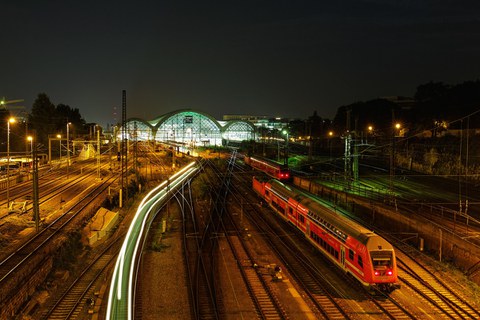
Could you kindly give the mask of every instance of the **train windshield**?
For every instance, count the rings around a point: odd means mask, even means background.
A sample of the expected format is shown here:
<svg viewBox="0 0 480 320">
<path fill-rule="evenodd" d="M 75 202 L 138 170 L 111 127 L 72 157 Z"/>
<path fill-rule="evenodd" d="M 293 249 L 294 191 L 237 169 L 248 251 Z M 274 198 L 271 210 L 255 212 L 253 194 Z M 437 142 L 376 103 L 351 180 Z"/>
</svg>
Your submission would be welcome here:
<svg viewBox="0 0 480 320">
<path fill-rule="evenodd" d="M 376 268 L 391 268 L 392 266 L 392 252 L 384 251 L 373 251 L 369 254 L 371 254 L 373 267 Z"/>
</svg>

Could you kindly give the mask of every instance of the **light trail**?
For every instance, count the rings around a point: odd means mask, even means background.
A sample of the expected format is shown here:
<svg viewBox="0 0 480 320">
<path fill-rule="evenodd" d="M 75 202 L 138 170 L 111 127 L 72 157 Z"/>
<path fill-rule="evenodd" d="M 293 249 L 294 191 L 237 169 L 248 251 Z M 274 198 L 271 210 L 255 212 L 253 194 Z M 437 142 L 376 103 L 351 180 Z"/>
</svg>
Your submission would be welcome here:
<svg viewBox="0 0 480 320">
<path fill-rule="evenodd" d="M 170 190 L 174 190 L 191 177 L 198 169 L 196 162 L 192 162 L 171 176 L 168 180 L 163 182 L 147 194 L 142 200 L 131 223 L 116 262 L 114 271 L 111 282 L 107 307 L 106 319 L 113 319 L 117 320 L 124 319 L 133 320 L 133 301 L 135 286 L 135 269 L 140 243 L 144 236 L 146 223 L 151 214 L 155 212 L 164 201 L 168 200 L 168 195 Z"/>
</svg>

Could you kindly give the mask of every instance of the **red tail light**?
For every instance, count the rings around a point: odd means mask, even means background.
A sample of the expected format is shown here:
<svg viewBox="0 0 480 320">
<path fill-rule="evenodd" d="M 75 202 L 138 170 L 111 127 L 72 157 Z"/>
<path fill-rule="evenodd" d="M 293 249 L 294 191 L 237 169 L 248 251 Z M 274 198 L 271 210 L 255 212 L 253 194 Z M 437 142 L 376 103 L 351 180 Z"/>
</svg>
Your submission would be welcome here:
<svg viewBox="0 0 480 320">
<path fill-rule="evenodd" d="M 393 271 L 391 270 L 389 270 L 385 273 L 389 276 L 392 276 L 393 275 Z"/>
<path fill-rule="evenodd" d="M 380 272 L 376 270 L 375 269 L 374 274 L 375 276 L 379 276 L 380 274 Z"/>
</svg>

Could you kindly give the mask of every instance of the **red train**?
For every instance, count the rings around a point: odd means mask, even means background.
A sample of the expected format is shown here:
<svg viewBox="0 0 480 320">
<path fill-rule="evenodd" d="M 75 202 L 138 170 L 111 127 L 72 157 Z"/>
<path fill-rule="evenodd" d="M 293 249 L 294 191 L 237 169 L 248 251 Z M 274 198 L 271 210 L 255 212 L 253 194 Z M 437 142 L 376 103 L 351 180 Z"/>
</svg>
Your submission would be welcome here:
<svg viewBox="0 0 480 320">
<path fill-rule="evenodd" d="M 256 157 L 251 157 L 245 156 L 244 159 L 245 163 L 253 168 L 261 171 L 265 173 L 274 178 L 278 179 L 282 181 L 286 181 L 290 180 L 291 176 L 290 171 L 287 165 L 277 163 L 272 160 L 266 158 Z"/>
<path fill-rule="evenodd" d="M 255 176 L 253 182 L 253 188 L 283 219 L 291 223 L 303 233 L 309 241 L 339 268 L 344 271 L 349 273 L 365 286 L 378 288 L 385 291 L 391 291 L 398 287 L 397 280 L 397 270 L 395 253 L 392 245 L 380 236 L 351 220 L 331 207 L 305 195 L 298 190 L 287 186 L 276 180 L 263 181 Z"/>
</svg>

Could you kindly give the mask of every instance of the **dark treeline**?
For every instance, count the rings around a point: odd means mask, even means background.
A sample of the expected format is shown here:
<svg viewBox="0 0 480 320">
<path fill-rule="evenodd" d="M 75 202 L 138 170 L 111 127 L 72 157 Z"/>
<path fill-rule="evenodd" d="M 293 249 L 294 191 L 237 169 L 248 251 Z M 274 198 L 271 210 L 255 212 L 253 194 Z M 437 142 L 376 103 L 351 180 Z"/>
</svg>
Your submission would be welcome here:
<svg viewBox="0 0 480 320">
<path fill-rule="evenodd" d="M 63 104 L 54 105 L 45 93 L 41 93 L 34 102 L 30 113 L 28 119 L 31 129 L 36 130 L 37 141 L 45 145 L 48 141 L 48 136 L 52 134 L 59 133 L 66 134 L 66 129 L 67 123 L 71 123 L 70 128 L 70 132 L 72 135 L 84 132 L 86 122 L 82 117 L 78 108 L 71 108 L 70 106 Z"/>
<path fill-rule="evenodd" d="M 480 128 L 480 113 L 469 117 L 480 109 L 480 80 L 475 80 L 453 85 L 446 84 L 442 82 L 430 82 L 418 86 L 412 98 L 398 96 L 373 99 L 368 101 L 361 101 L 339 107 L 333 120 L 325 119 L 319 116 L 316 111 L 307 120 L 294 120 L 289 123 L 290 133 L 295 136 L 302 136 L 306 135 L 324 139 L 331 130 L 337 137 L 347 131 L 354 131 L 365 134 L 371 125 L 375 135 L 384 136 L 389 136 L 394 124 L 398 122 L 409 136 L 425 131 L 430 131 L 433 137 L 437 136 L 440 132 L 449 129 Z"/>
<path fill-rule="evenodd" d="M 10 151 L 15 152 L 28 149 L 26 146 L 26 136 L 30 135 L 35 136 L 35 140 L 39 151 L 45 151 L 48 145 L 48 136 L 60 134 L 66 139 L 67 123 L 70 123 L 69 127 L 70 139 L 76 135 L 85 133 L 87 130 L 85 121 L 82 117 L 78 108 L 71 108 L 69 105 L 63 104 L 54 105 L 46 93 L 39 93 L 32 107 L 31 113 L 24 112 L 19 115 L 15 115 L 16 122 L 10 125 L 10 133 L 8 137 L 10 140 Z M 1 123 L 7 123 L 7 119 L 14 115 L 8 110 L 4 109 L 0 111 L 0 119 Z M 1 127 L 1 135 L 7 138 L 7 125 Z M 1 144 L 1 152 L 7 151 L 7 142 Z M 0 139 L 2 142 L 8 139 Z"/>
<path fill-rule="evenodd" d="M 342 133 L 347 129 L 352 130 L 365 131 L 368 125 L 372 125 L 378 133 L 388 133 L 394 122 L 400 122 L 412 134 L 426 130 L 432 131 L 433 135 L 444 129 L 454 129 L 465 128 L 465 123 L 459 120 L 468 118 L 470 128 L 480 128 L 480 119 L 479 115 L 471 117 L 467 117 L 480 109 L 480 80 L 468 81 L 455 85 L 450 85 L 439 82 L 431 82 L 418 86 L 412 99 L 401 97 L 395 97 L 398 99 L 376 99 L 364 102 L 358 102 L 339 108 L 333 122 L 334 129 Z"/>
</svg>

